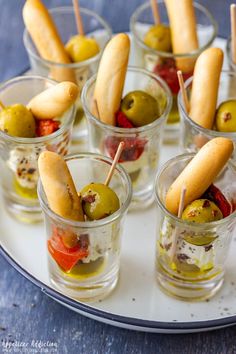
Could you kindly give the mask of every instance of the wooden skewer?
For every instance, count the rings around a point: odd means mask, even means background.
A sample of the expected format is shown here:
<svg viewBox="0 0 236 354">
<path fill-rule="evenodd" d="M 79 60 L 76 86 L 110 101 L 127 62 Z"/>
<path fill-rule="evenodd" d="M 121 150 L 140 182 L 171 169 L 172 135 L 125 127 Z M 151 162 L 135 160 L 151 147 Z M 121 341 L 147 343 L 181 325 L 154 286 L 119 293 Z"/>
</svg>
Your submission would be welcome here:
<svg viewBox="0 0 236 354">
<path fill-rule="evenodd" d="M 112 164 L 108 174 L 106 180 L 104 184 L 107 186 L 109 185 L 111 179 L 115 169 L 116 165 L 118 162 L 121 154 L 124 148 L 124 142 L 120 142 L 120 143 L 118 147 L 117 151 Z"/>
<path fill-rule="evenodd" d="M 177 243 L 178 239 L 178 227 L 176 227 L 173 233 L 172 240 L 172 246 L 170 252 L 170 258 L 172 262 L 174 257 L 174 256 L 176 252 Z M 179 206 L 178 211 L 178 218 L 181 218 L 184 208 L 184 203 L 186 192 L 186 188 L 184 185 L 181 191 Z"/>
<path fill-rule="evenodd" d="M 152 11 L 155 25 L 159 25 L 161 23 L 160 16 L 157 3 L 156 0 L 150 0 L 151 4 Z"/>
<path fill-rule="evenodd" d="M 73 4 L 75 16 L 77 29 L 79 34 L 83 36 L 84 36 L 84 31 L 82 19 L 80 11 L 79 0 L 72 0 L 73 2 Z"/>
<path fill-rule="evenodd" d="M 231 50 L 232 60 L 236 65 L 236 4 L 231 4 L 230 8 L 231 22 Z"/>
<path fill-rule="evenodd" d="M 179 84 L 183 99 L 185 107 L 186 112 L 189 113 L 190 108 L 190 104 L 188 98 L 186 89 L 184 85 L 184 82 L 182 72 L 181 70 L 178 70 L 177 73 Z"/>
<path fill-rule="evenodd" d="M 98 119 L 99 118 L 100 120 L 100 115 L 98 107 L 98 104 L 96 99 L 93 100 L 94 103 L 95 113 Z"/>
<path fill-rule="evenodd" d="M 4 109 L 5 107 L 5 106 L 1 100 L 0 102 L 0 109 Z"/>
</svg>

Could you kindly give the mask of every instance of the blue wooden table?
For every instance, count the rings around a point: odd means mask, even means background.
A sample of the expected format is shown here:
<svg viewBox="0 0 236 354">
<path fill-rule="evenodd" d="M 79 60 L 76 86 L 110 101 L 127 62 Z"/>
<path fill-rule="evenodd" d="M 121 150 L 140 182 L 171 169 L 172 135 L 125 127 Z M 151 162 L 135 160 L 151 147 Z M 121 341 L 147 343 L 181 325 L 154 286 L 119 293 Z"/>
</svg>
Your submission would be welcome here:
<svg viewBox="0 0 236 354">
<path fill-rule="evenodd" d="M 228 353 L 236 353 L 236 327 L 206 333 L 182 335 L 165 335 L 134 332 L 120 329 L 99 323 L 76 314 L 60 305 L 41 293 L 42 292 L 16 272 L 4 259 L 0 257 L 0 353 L 4 353 L 4 345 L 11 343 L 16 344 L 8 352 L 17 353 L 30 352 L 34 351 L 24 351 L 23 346 L 28 343 L 27 348 L 35 348 L 34 353 L 57 353 L 62 354 L 71 353 L 127 353 L 131 354 L 138 353 L 178 353 L 182 354 L 197 353 L 217 354 Z M 7 79 L 25 70 L 29 65 L 22 41 L 23 24 L 21 16 L 21 9 L 25 0 L 0 0 L 0 81 Z M 138 5 L 142 3 L 142 0 L 81 0 L 81 5 L 95 10 L 106 19 L 112 25 L 114 32 L 123 31 L 128 31 L 130 15 Z M 220 35 L 226 38 L 229 34 L 229 0 L 201 0 L 200 2 L 208 7 L 215 16 L 220 26 Z M 45 0 L 45 4 L 49 7 L 71 4 L 71 0 Z M 47 346 L 42 348 L 42 344 Z"/>
</svg>

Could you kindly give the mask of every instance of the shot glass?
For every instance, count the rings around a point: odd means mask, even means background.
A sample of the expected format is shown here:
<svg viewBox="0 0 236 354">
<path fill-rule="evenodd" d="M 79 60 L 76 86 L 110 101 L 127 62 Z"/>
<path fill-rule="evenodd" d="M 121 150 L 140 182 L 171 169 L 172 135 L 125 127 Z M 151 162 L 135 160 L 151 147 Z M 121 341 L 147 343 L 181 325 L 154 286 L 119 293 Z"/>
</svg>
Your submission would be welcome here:
<svg viewBox="0 0 236 354">
<path fill-rule="evenodd" d="M 177 96 L 179 89 L 177 74 L 177 69 L 176 62 L 179 60 L 187 60 L 193 63 L 192 68 L 194 63 L 201 52 L 211 45 L 217 34 L 218 27 L 216 22 L 210 12 L 203 6 L 195 2 L 194 3 L 194 7 L 197 26 L 197 32 L 199 44 L 199 49 L 190 53 L 176 54 L 156 50 L 149 47 L 144 43 L 144 37 L 149 29 L 154 23 L 150 2 L 149 1 L 138 7 L 131 17 L 130 24 L 130 29 L 134 39 L 137 65 L 156 73 L 166 81 L 170 88 L 173 96 L 173 104 L 170 112 L 165 130 L 165 142 L 170 143 L 174 143 L 178 142 L 179 136 L 179 116 L 177 104 Z M 158 0 L 158 8 L 160 13 L 161 21 L 165 24 L 169 24 L 167 13 L 164 0 Z M 193 69 L 183 72 L 184 81 L 193 74 Z"/>
<path fill-rule="evenodd" d="M 157 230 L 156 257 L 156 278 L 162 290 L 170 295 L 183 300 L 202 300 L 212 297 L 221 287 L 224 279 L 225 265 L 236 223 L 236 170 L 230 161 L 222 172 L 214 183 L 215 186 L 219 188 L 231 204 L 232 208 L 232 213 L 227 217 L 218 221 L 206 223 L 192 223 L 178 218 L 167 210 L 165 206 L 165 197 L 170 186 L 176 178 L 190 161 L 194 156 L 193 152 L 188 154 L 180 155 L 166 162 L 160 171 L 156 179 L 156 198 L 160 213 L 160 219 Z"/>
<path fill-rule="evenodd" d="M 89 139 L 90 150 L 94 152 L 114 158 L 116 152 L 120 142 L 124 140 L 125 146 L 119 161 L 128 173 L 131 179 L 133 188 L 133 195 L 131 208 L 134 209 L 144 208 L 148 206 L 153 202 L 154 196 L 153 189 L 155 176 L 158 166 L 159 159 L 164 127 L 171 105 L 171 94 L 169 89 L 165 82 L 154 74 L 139 68 L 129 67 L 127 71 L 123 94 L 124 96 L 128 93 L 135 90 L 141 90 L 150 94 L 159 102 L 161 116 L 150 124 L 136 128 L 121 128 L 105 124 L 92 114 L 94 88 L 97 76 L 93 76 L 86 84 L 82 93 L 82 104 L 88 121 Z"/>
<path fill-rule="evenodd" d="M 27 30 L 25 30 L 23 38 L 25 47 L 27 51 L 33 73 L 47 77 L 52 77 L 57 81 L 60 79 L 53 75 L 54 72 L 59 73 L 67 68 L 75 76 L 77 83 L 81 90 L 88 78 L 97 72 L 99 62 L 101 58 L 103 50 L 107 42 L 111 39 L 112 31 L 108 23 L 97 14 L 90 10 L 82 8 L 80 10 L 86 36 L 95 38 L 100 48 L 100 52 L 95 56 L 81 62 L 66 64 L 60 64 L 41 58 Z M 73 7 L 57 7 L 49 10 L 57 28 L 64 44 L 74 35 L 78 34 Z M 75 152 L 82 149 L 83 145 L 86 141 L 87 132 L 86 121 L 80 99 L 77 100 L 77 109 L 74 126 L 72 140 L 72 147 Z"/>
<path fill-rule="evenodd" d="M 236 132 L 222 132 L 214 130 L 214 126 L 212 130 L 204 128 L 196 123 L 191 119 L 186 111 L 181 92 L 179 92 L 178 97 L 178 103 L 179 111 L 181 119 L 180 138 L 180 147 L 183 152 L 196 152 L 200 148 L 208 141 L 216 137 L 225 137 L 231 139 L 236 147 Z M 223 102 L 232 99 L 236 100 L 236 72 L 228 71 L 222 71 L 221 73 L 218 94 L 218 106 Z M 190 97 L 193 77 L 191 77 L 185 82 L 185 86 L 187 91 L 188 96 Z M 236 152 L 234 151 L 232 158 L 236 165 Z"/>
<path fill-rule="evenodd" d="M 61 124 L 59 129 L 53 133 L 47 136 L 31 138 L 24 138 L 11 136 L 0 130 L 0 166 L 1 170 L 0 179 L 3 195 L 4 203 L 9 213 L 15 218 L 21 221 L 29 223 L 34 223 L 42 220 L 42 214 L 37 196 L 38 169 L 37 164 L 38 157 L 41 151 L 46 150 L 54 151 L 62 155 L 67 154 L 72 131 L 75 112 L 75 108 L 73 105 L 60 119 Z M 37 76 L 21 76 L 8 81 L 0 85 L 0 99 L 6 106 L 18 103 L 26 105 L 34 96 L 51 86 L 56 82 L 45 78 Z"/>
<path fill-rule="evenodd" d="M 96 301 L 105 297 L 115 288 L 119 277 L 120 259 L 121 238 L 123 231 L 123 224 L 131 200 L 132 190 L 131 182 L 128 175 L 122 167 L 117 165 L 109 186 L 115 191 L 120 201 L 120 208 L 113 214 L 100 220 L 80 222 L 72 221 L 60 217 L 49 208 L 41 183 L 39 183 L 38 190 L 40 203 L 44 213 L 47 233 L 48 265 L 50 279 L 53 285 L 64 293 L 82 301 Z M 90 184 L 91 182 L 104 183 L 107 175 L 112 163 L 111 159 L 95 154 L 83 153 L 85 154 L 70 155 L 65 158 L 78 192 L 86 185 Z M 78 246 L 74 245 L 74 240 Z M 70 248 L 67 247 L 69 242 Z"/>
</svg>

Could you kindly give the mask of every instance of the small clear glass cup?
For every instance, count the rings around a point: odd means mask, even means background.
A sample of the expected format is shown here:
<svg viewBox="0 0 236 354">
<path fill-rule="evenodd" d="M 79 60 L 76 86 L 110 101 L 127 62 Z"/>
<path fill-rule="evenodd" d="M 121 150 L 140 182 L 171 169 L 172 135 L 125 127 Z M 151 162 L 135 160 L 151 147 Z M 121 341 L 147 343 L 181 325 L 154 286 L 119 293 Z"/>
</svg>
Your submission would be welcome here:
<svg viewBox="0 0 236 354">
<path fill-rule="evenodd" d="M 47 238 L 49 276 L 53 285 L 64 293 L 82 301 L 96 301 L 105 297 L 115 288 L 119 277 L 120 259 L 121 239 L 123 231 L 123 225 L 131 199 L 132 193 L 132 186 L 129 176 L 121 166 L 117 165 L 109 185 L 116 193 L 120 201 L 120 208 L 113 214 L 105 218 L 100 220 L 80 222 L 72 221 L 59 216 L 50 209 L 41 183 L 39 183 L 38 190 L 40 203 L 44 213 L 46 226 Z M 87 153 L 76 155 L 69 155 L 65 159 L 73 178 L 77 191 L 79 191 L 86 185 L 90 184 L 91 182 L 104 183 L 113 160 L 100 155 Z M 75 256 L 77 251 L 60 246 L 60 239 L 64 240 L 69 237 L 73 237 L 80 241 L 80 246 L 84 253 L 82 255 L 79 261 Z M 52 246 L 54 249 L 54 254 L 61 252 L 64 258 L 64 263 L 59 259 L 55 260 L 51 254 Z"/>
<path fill-rule="evenodd" d="M 156 258 L 156 278 L 162 290 L 170 295 L 183 300 L 193 301 L 206 299 L 211 297 L 219 290 L 223 283 L 225 268 L 225 264 L 236 225 L 236 170 L 231 161 L 226 166 L 214 182 L 214 185 L 219 188 L 231 204 L 233 212 L 227 217 L 218 221 L 200 224 L 188 222 L 178 218 L 169 212 L 165 206 L 165 197 L 170 186 L 176 178 L 190 161 L 194 157 L 194 153 L 180 155 L 166 162 L 159 172 L 156 179 L 156 198 L 160 213 L 160 218 L 157 231 Z M 173 248 L 175 243 L 175 238 L 177 247 Z"/>
<path fill-rule="evenodd" d="M 93 76 L 85 85 L 82 94 L 82 104 L 88 121 L 89 139 L 90 150 L 97 153 L 114 158 L 118 146 L 121 141 L 125 141 L 125 146 L 119 161 L 129 174 L 133 187 L 132 209 L 142 209 L 150 205 L 153 201 L 154 197 L 153 190 L 154 180 L 158 166 L 162 142 L 163 132 L 167 117 L 171 107 L 172 100 L 170 91 L 165 82 L 156 75 L 139 68 L 129 67 L 127 71 L 123 94 L 123 96 L 132 91 L 137 90 L 141 90 L 148 93 L 159 101 L 161 112 L 161 116 L 150 124 L 136 128 L 121 128 L 103 123 L 92 114 L 94 88 L 97 76 Z"/>
<path fill-rule="evenodd" d="M 95 56 L 87 60 L 78 63 L 60 64 L 50 61 L 42 59 L 39 55 L 37 50 L 27 30 L 25 30 L 23 38 L 25 47 L 27 51 L 33 73 L 47 77 L 51 77 L 58 81 L 60 77 L 57 80 L 57 75 L 61 73 L 62 70 L 68 69 L 76 79 L 77 83 L 81 90 L 88 78 L 97 72 L 99 62 L 101 58 L 103 49 L 112 36 L 112 30 L 108 23 L 97 14 L 89 9 L 81 8 L 80 10 L 86 36 L 95 38 L 100 48 L 100 52 Z M 50 9 L 49 11 L 55 23 L 63 43 L 67 43 L 70 38 L 78 33 L 76 25 L 73 7 L 68 6 Z M 80 99 L 77 100 L 77 108 L 72 139 L 72 148 L 74 152 L 83 149 L 86 144 L 87 132 L 86 121 Z M 58 74 L 55 76 L 55 72 Z"/>
<path fill-rule="evenodd" d="M 15 218 L 23 222 L 32 223 L 42 221 L 42 212 L 38 201 L 37 194 L 38 169 L 37 164 L 38 157 L 41 151 L 46 150 L 54 151 L 62 155 L 66 155 L 69 147 L 75 114 L 75 108 L 73 105 L 60 119 L 61 125 L 59 130 L 47 136 L 32 138 L 23 138 L 11 136 L 0 130 L 0 166 L 1 170 L 0 179 L 4 201 L 7 211 Z M 25 105 L 36 95 L 55 84 L 57 82 L 38 76 L 24 76 L 17 77 L 0 85 L 0 99 L 6 106 L 18 103 Z"/>
<path fill-rule="evenodd" d="M 208 141 L 214 138 L 219 137 L 225 137 L 231 139 L 234 143 L 235 148 L 236 148 L 236 132 L 222 132 L 214 130 L 207 129 L 199 125 L 192 120 L 189 116 L 186 111 L 181 92 L 179 92 L 178 97 L 178 101 L 179 113 L 181 118 L 180 139 L 180 147 L 183 152 L 196 152 L 200 148 Z M 223 102 L 232 99 L 236 100 L 236 72 L 229 71 L 223 70 L 221 73 L 218 94 L 218 100 L 217 107 Z M 186 88 L 188 97 L 190 97 L 193 78 L 194 77 L 190 77 L 185 83 Z M 236 150 L 233 152 L 232 159 L 236 165 Z"/>
<path fill-rule="evenodd" d="M 179 54 L 175 54 L 156 50 L 149 47 L 144 43 L 144 37 L 149 28 L 154 24 L 153 16 L 150 3 L 150 1 L 138 7 L 131 17 L 130 24 L 130 29 L 134 39 L 136 58 L 136 65 L 147 69 L 163 78 L 168 84 L 171 90 L 173 97 L 173 104 L 168 119 L 164 138 L 166 143 L 174 143 L 178 142 L 179 136 L 179 116 L 177 104 L 177 96 L 179 88 L 176 65 L 176 61 L 181 59 L 195 62 L 200 53 L 210 46 L 217 35 L 218 25 L 209 11 L 203 6 L 195 2 L 194 3 L 194 7 L 197 25 L 197 32 L 199 43 L 199 49 L 190 53 Z M 169 24 L 167 13 L 164 0 L 158 0 L 158 8 L 162 22 L 167 25 Z M 193 74 L 194 70 L 183 72 L 184 81 Z"/>
<path fill-rule="evenodd" d="M 226 54 L 228 63 L 230 70 L 234 71 L 235 73 L 236 71 L 236 63 L 233 62 L 232 57 L 231 41 L 231 37 L 229 37 L 227 41 L 226 48 Z"/>
</svg>

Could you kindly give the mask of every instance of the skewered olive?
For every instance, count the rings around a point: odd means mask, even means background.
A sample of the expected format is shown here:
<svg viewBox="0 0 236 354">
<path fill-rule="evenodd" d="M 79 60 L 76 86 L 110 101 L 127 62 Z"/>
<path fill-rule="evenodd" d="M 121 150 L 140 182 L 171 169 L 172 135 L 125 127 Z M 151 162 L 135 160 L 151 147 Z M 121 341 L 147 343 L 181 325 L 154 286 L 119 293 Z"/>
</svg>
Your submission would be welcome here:
<svg viewBox="0 0 236 354">
<path fill-rule="evenodd" d="M 90 220 L 96 220 L 104 218 L 112 214 L 119 209 L 120 205 L 119 199 L 114 191 L 109 187 L 101 183 L 91 183 L 83 188 L 81 192 L 82 204 L 84 212 Z"/>
<path fill-rule="evenodd" d="M 227 100 L 229 101 L 222 102 L 216 112 L 216 116 L 215 120 L 216 124 L 216 128 L 218 131 L 225 132 L 236 132 L 236 100 Z"/>
<path fill-rule="evenodd" d="M 127 94 L 123 99 L 121 105 L 121 110 L 131 122 L 134 126 L 139 127 L 151 123 L 155 120 L 160 116 L 160 112 L 159 105 L 156 99 L 149 94 L 143 91 L 134 91 Z"/>
<path fill-rule="evenodd" d="M 156 50 L 166 52 L 171 52 L 172 48 L 171 39 L 171 32 L 169 27 L 163 24 L 157 24 L 159 25 L 152 26 L 146 34 L 144 38 L 144 43 L 148 46 Z"/>
<path fill-rule="evenodd" d="M 197 199 L 188 205 L 184 210 L 182 215 L 182 219 L 188 221 L 198 223 L 204 223 L 216 221 L 222 219 L 223 217 L 221 210 L 218 208 L 216 204 L 211 201 L 207 199 Z"/>
<path fill-rule="evenodd" d="M 87 37 L 80 35 L 76 35 L 72 37 L 71 37 L 67 44 L 66 45 L 66 49 L 70 57 L 73 62 L 79 62 L 84 61 L 94 56 L 99 53 L 100 49 L 95 39 Z"/>
<path fill-rule="evenodd" d="M 16 104 L 14 105 L 5 107 L 0 113 L 0 129 L 12 136 L 19 137 L 27 138 L 31 138 L 35 137 L 35 133 L 36 129 L 35 120 L 32 114 L 24 105 L 20 104 Z"/>
</svg>

